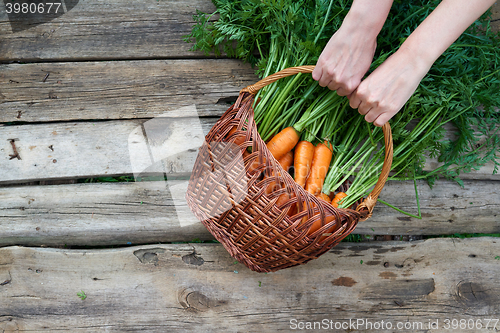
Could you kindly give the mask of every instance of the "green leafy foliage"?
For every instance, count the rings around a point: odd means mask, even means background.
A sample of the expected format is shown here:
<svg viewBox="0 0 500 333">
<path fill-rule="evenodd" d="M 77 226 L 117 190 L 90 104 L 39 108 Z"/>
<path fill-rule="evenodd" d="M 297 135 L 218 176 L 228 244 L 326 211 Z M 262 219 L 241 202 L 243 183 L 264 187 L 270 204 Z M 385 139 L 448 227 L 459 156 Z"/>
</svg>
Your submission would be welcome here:
<svg viewBox="0 0 500 333">
<path fill-rule="evenodd" d="M 84 291 L 83 290 L 79 292 L 78 291 L 77 295 L 81 300 L 85 300 L 87 297 Z"/>
</svg>

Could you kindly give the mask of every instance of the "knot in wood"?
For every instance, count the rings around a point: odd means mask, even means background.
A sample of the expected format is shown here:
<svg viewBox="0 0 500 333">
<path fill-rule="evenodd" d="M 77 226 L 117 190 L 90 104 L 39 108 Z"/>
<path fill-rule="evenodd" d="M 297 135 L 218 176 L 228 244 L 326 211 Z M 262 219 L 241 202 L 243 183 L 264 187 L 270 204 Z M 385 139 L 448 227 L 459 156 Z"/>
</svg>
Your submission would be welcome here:
<svg viewBox="0 0 500 333">
<path fill-rule="evenodd" d="M 197 312 L 199 311 L 203 312 L 208 310 L 211 306 L 212 301 L 208 297 L 201 293 L 191 288 L 185 288 L 179 292 L 178 296 L 178 300 L 181 306 L 185 309 L 189 311 Z"/>
<path fill-rule="evenodd" d="M 468 313 L 482 316 L 487 315 L 492 315 L 498 313 L 500 301 L 500 295 L 498 286 L 495 282 L 487 279 L 482 279 L 479 277 L 473 277 L 474 282 L 468 280 L 463 280 L 457 283 L 456 296 L 458 302 L 466 309 Z"/>
<path fill-rule="evenodd" d="M 457 295 L 462 302 L 469 306 L 477 306 L 483 303 L 486 305 L 489 303 L 490 299 L 488 292 L 481 284 L 475 282 L 467 281 L 460 281 L 457 286 Z"/>
</svg>

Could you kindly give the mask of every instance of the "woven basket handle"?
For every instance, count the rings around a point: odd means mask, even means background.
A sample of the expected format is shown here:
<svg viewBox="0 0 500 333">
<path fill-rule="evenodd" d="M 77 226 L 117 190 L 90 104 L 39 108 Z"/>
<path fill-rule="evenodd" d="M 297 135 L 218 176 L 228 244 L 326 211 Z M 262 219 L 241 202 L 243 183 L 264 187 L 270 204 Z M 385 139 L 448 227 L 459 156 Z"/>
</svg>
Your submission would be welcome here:
<svg viewBox="0 0 500 333">
<path fill-rule="evenodd" d="M 385 144 L 385 157 L 380 176 L 372 191 L 360 205 L 356 209 L 358 212 L 365 209 L 368 210 L 368 214 L 361 220 L 365 220 L 372 216 L 373 209 L 389 175 L 391 168 L 393 157 L 393 142 L 391 128 L 387 121 L 382 128 L 384 134 Z M 315 67 L 316 66 L 311 65 L 301 66 L 287 68 L 268 76 L 257 82 L 241 90 L 240 93 L 246 92 L 255 95 L 260 89 L 282 78 L 301 73 L 312 73 Z"/>
<path fill-rule="evenodd" d="M 286 77 L 300 73 L 312 73 L 315 67 L 316 66 L 309 65 L 305 66 L 302 66 L 286 68 L 280 71 L 270 75 L 255 83 L 242 89 L 239 93 L 246 92 L 255 95 L 259 90 L 268 85 L 282 78 Z"/>
</svg>

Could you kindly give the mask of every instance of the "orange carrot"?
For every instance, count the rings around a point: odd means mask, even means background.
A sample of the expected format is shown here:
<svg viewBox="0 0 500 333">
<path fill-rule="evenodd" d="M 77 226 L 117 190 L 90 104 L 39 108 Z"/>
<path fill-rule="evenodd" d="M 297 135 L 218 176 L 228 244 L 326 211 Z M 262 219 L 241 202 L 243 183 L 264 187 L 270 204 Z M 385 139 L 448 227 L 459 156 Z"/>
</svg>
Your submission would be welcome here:
<svg viewBox="0 0 500 333">
<path fill-rule="evenodd" d="M 240 145 L 245 142 L 245 135 L 241 134 L 238 134 L 234 140 L 233 142 L 238 145 Z M 227 135 L 227 138 L 231 137 L 237 130 L 237 126 L 234 126 Z"/>
<path fill-rule="evenodd" d="M 294 161 L 294 153 L 291 151 L 289 151 L 280 159 L 278 161 L 283 169 L 287 172 L 289 171 L 289 169 Z"/>
<path fill-rule="evenodd" d="M 318 220 L 313 223 L 308 231 L 308 235 L 310 235 L 315 232 L 322 227 L 320 218 Z M 327 224 L 334 220 L 336 218 L 333 216 L 328 216 L 326 217 L 325 218 L 325 224 Z M 331 227 L 330 229 L 326 230 L 325 233 L 330 233 L 333 231 Z M 321 238 L 320 241 L 322 240 Z"/>
<path fill-rule="evenodd" d="M 321 227 L 321 223 L 319 219 L 318 221 L 314 222 L 308 231 L 308 235 L 310 235 Z M 322 192 L 320 194 L 316 196 L 319 199 L 328 202 L 330 202 L 329 196 Z M 304 224 L 307 220 L 308 219 L 306 215 L 305 217 L 302 218 L 301 224 Z M 333 220 L 333 218 L 332 217 L 329 221 L 327 217 L 327 223 Z M 316 206 L 316 204 L 312 203 L 312 207 L 315 208 Z M 315 216 L 320 214 L 316 212 Z"/>
<path fill-rule="evenodd" d="M 293 152 L 290 151 L 283 157 L 278 161 L 283 169 L 288 172 L 289 167 L 290 168 L 293 161 Z M 285 193 L 281 195 L 280 196 L 275 205 L 279 206 L 283 204 L 291 198 L 295 196 L 292 192 L 292 194 Z M 293 204 L 290 208 L 288 213 L 289 217 L 294 210 L 294 208 L 293 210 L 295 204 Z"/>
<path fill-rule="evenodd" d="M 293 153 L 290 151 L 285 154 L 282 158 L 278 160 L 279 163 L 284 170 L 288 172 L 288 170 L 290 167 L 293 161 Z M 269 194 L 276 190 L 280 188 L 280 187 L 276 185 L 276 182 L 271 182 L 266 189 L 266 194 Z"/>
<path fill-rule="evenodd" d="M 306 235 L 310 235 L 315 232 L 322 227 L 321 221 L 322 220 L 318 219 L 311 225 Z M 322 193 L 316 197 L 320 199 L 330 203 L 329 198 L 326 194 Z M 325 219 L 325 224 L 329 223 L 335 219 L 335 217 L 333 216 L 326 216 Z M 301 224 L 303 224 L 308 220 L 307 216 L 306 216 L 302 218 Z M 334 230 L 331 228 L 327 230 L 326 229 L 325 233 L 330 233 Z M 319 212 L 312 216 L 315 217 L 319 216 Z M 316 206 L 313 202 L 312 205 L 314 209 Z M 325 238 L 321 238 L 320 240 L 321 240 Z"/>
<path fill-rule="evenodd" d="M 275 191 L 279 189 L 279 187 L 276 183 L 276 182 L 273 181 L 267 185 L 265 192 L 266 195 L 268 195 Z M 264 176 L 264 179 L 266 179 L 270 177 L 271 176 Z"/>
<path fill-rule="evenodd" d="M 322 189 L 323 184 L 332 158 L 332 148 L 331 144 L 326 141 L 317 145 L 314 150 L 312 165 L 310 174 L 306 181 L 305 190 L 314 195 L 318 195 Z"/>
<path fill-rule="evenodd" d="M 348 196 L 347 195 L 347 194 L 343 192 L 338 192 L 335 196 L 331 203 L 334 207 L 338 208 L 339 204 L 340 204 L 342 199 Z"/>
<path fill-rule="evenodd" d="M 259 162 L 257 157 L 255 160 L 254 160 L 249 164 L 247 169 L 249 173 L 253 173 L 253 171 L 259 166 Z M 246 157 L 251 154 L 249 152 L 245 150 L 243 154 L 243 158 L 247 158 Z"/>
<path fill-rule="evenodd" d="M 295 194 L 291 193 L 293 194 L 283 193 L 285 194 L 280 195 L 276 203 L 277 206 L 279 206 L 283 204 L 290 199 L 295 197 Z M 295 210 L 296 203 L 295 205 L 295 203 L 291 205 L 287 214 L 287 215 L 291 217 L 291 216 L 295 215 L 296 208 Z"/>
<path fill-rule="evenodd" d="M 287 193 L 285 193 L 281 195 L 280 196 L 277 201 L 276 204 L 276 206 L 279 206 L 283 204 L 289 199 L 289 194 Z"/>
<path fill-rule="evenodd" d="M 306 182 L 305 188 L 308 192 L 325 201 L 330 203 L 330 198 L 325 193 L 321 192 L 325 176 L 329 167 L 332 156 L 332 149 L 331 145 L 326 141 L 317 145 L 314 150 L 310 174 Z M 312 224 L 308 231 L 308 236 L 321 228 L 321 221 L 318 220 Z M 325 217 L 325 222 L 328 223 L 336 219 L 332 216 Z M 327 234 L 333 230 L 327 230 Z M 306 222 L 305 218 L 302 223 Z"/>
<path fill-rule="evenodd" d="M 282 158 L 285 154 L 293 149 L 299 140 L 299 132 L 292 127 L 287 127 L 277 134 L 266 144 L 268 149 L 274 157 L 278 160 Z"/>
<path fill-rule="evenodd" d="M 316 196 L 319 199 L 323 200 L 327 202 L 330 202 L 330 200 L 329 196 L 322 192 L 320 194 Z"/>
<path fill-rule="evenodd" d="M 294 162 L 294 166 L 295 182 L 304 188 L 308 176 L 310 171 L 314 152 L 314 146 L 311 142 L 307 141 L 300 141 L 296 146 L 295 151 Z"/>
</svg>

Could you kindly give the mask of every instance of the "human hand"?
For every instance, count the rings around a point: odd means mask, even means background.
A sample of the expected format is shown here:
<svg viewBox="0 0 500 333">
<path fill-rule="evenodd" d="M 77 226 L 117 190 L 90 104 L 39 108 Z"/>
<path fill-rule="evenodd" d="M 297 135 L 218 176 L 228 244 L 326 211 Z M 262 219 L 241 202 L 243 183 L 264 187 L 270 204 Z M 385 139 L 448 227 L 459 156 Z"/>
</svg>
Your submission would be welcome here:
<svg viewBox="0 0 500 333">
<path fill-rule="evenodd" d="M 351 30 L 342 26 L 330 39 L 320 56 L 312 75 L 314 80 L 319 81 L 319 85 L 323 87 L 327 87 L 331 90 L 336 90 L 338 95 L 343 96 L 350 95 L 359 85 L 364 75 L 368 70 L 372 61 L 376 47 L 376 38 L 365 33 L 360 29 Z"/>
<path fill-rule="evenodd" d="M 414 56 L 410 50 L 401 48 L 372 72 L 366 79 L 362 81 L 354 92 L 348 96 L 352 108 L 357 109 L 360 114 L 365 115 L 366 122 L 373 122 L 375 126 L 381 127 L 401 109 L 417 88 L 420 82 L 430 68 L 431 64 Z"/>
<path fill-rule="evenodd" d="M 368 71 L 374 55 L 376 47 L 376 39 L 386 19 L 393 1 L 394 0 L 353 0 L 352 5 L 341 26 L 329 41 L 320 56 L 312 75 L 314 80 L 319 81 L 319 85 L 323 87 L 327 87 L 331 90 L 336 90 L 338 95 L 344 96 L 348 96 L 357 88 L 366 72 Z"/>
<path fill-rule="evenodd" d="M 351 107 L 357 108 L 360 114 L 365 115 L 366 121 L 373 122 L 377 126 L 382 126 L 399 111 L 412 95 L 420 82 L 435 61 L 460 35 L 470 25 L 496 1 L 494 0 L 480 0 L 476 1 L 460 0 L 443 0 L 437 7 L 417 28 L 404 42 L 398 50 L 364 80 L 360 83 L 358 87 L 349 97 Z"/>
</svg>

